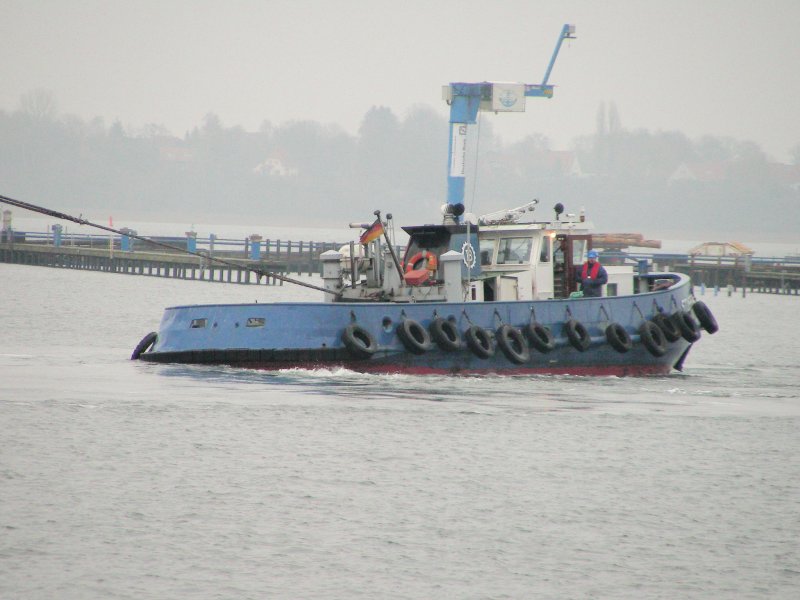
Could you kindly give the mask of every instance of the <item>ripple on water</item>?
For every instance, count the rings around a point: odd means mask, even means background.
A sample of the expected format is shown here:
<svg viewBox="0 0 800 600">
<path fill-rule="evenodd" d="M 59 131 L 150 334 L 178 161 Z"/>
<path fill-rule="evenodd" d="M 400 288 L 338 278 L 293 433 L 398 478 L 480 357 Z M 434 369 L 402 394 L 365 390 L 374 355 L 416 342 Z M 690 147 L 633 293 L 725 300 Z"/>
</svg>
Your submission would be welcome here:
<svg viewBox="0 0 800 600">
<path fill-rule="evenodd" d="M 156 327 L 161 304 L 187 303 L 187 285 L 141 277 L 120 277 L 9 265 L 16 282 L 33 279 L 29 298 L 0 285 L 5 323 L 0 369 L 0 538 L 0 597 L 117 598 L 239 597 L 318 598 L 542 597 L 653 598 L 794 598 L 800 588 L 797 505 L 800 492 L 800 408 L 794 352 L 785 342 L 797 338 L 796 300 L 708 298 L 723 329 L 694 346 L 683 374 L 642 378 L 549 376 L 461 377 L 359 374 L 342 369 L 265 372 L 228 368 L 149 364 L 129 361 L 131 346 Z M 766 318 L 785 324 L 784 332 L 764 331 Z M 195 290 L 221 298 L 220 288 L 195 284 Z M 158 298 L 157 306 L 130 298 Z M 81 293 L 69 287 L 78 277 Z"/>
</svg>

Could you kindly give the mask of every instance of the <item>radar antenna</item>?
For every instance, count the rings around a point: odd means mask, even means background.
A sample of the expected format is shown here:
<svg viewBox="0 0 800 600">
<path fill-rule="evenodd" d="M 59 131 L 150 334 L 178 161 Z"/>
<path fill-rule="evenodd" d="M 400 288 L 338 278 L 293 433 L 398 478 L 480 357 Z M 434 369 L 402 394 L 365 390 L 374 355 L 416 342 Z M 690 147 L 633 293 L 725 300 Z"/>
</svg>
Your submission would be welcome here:
<svg viewBox="0 0 800 600">
<path fill-rule="evenodd" d="M 493 225 L 517 223 L 527 213 L 532 213 L 538 203 L 538 199 L 535 199 L 524 205 L 515 208 L 488 213 L 479 217 L 478 221 L 480 225 Z"/>
</svg>

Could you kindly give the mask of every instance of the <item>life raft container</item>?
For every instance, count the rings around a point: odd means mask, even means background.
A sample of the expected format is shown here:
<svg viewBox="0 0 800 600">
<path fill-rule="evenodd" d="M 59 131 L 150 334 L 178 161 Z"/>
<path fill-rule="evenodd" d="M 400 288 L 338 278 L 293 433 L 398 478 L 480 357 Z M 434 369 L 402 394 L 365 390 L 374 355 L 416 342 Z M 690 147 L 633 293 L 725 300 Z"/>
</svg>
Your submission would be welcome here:
<svg viewBox="0 0 800 600">
<path fill-rule="evenodd" d="M 530 353 L 525 338 L 520 330 L 510 325 L 504 324 L 497 329 L 496 335 L 498 346 L 506 357 L 512 362 L 516 364 L 522 364 L 526 362 L 530 359 Z"/>
<path fill-rule="evenodd" d="M 349 352 L 356 358 L 362 359 L 371 357 L 377 349 L 377 342 L 370 332 L 364 328 L 354 323 L 352 323 L 345 328 L 342 334 L 342 341 Z"/>
</svg>

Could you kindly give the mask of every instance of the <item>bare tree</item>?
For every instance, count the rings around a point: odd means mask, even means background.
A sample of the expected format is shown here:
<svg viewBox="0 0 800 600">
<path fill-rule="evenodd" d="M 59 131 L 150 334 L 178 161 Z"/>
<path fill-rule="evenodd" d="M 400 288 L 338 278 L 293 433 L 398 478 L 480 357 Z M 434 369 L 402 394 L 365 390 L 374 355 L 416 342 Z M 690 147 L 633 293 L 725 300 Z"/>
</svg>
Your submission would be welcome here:
<svg viewBox="0 0 800 600">
<path fill-rule="evenodd" d="M 22 95 L 20 99 L 21 111 L 35 120 L 42 121 L 51 121 L 55 119 L 56 115 L 57 104 L 54 94 L 48 90 L 40 89 L 35 89 Z"/>
</svg>

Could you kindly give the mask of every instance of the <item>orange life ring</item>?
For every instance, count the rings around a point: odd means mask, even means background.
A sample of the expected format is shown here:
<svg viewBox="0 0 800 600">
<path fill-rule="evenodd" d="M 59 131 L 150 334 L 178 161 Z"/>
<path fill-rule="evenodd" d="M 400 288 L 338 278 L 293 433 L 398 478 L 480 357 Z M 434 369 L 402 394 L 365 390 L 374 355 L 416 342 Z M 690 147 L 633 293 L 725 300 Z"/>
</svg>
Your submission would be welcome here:
<svg viewBox="0 0 800 600">
<path fill-rule="evenodd" d="M 436 271 L 438 266 L 436 257 L 431 251 L 422 251 L 415 254 L 408 262 L 406 269 L 406 273 L 410 272 L 417 269 L 417 263 L 423 260 L 427 260 L 427 269 L 430 271 Z"/>
</svg>

